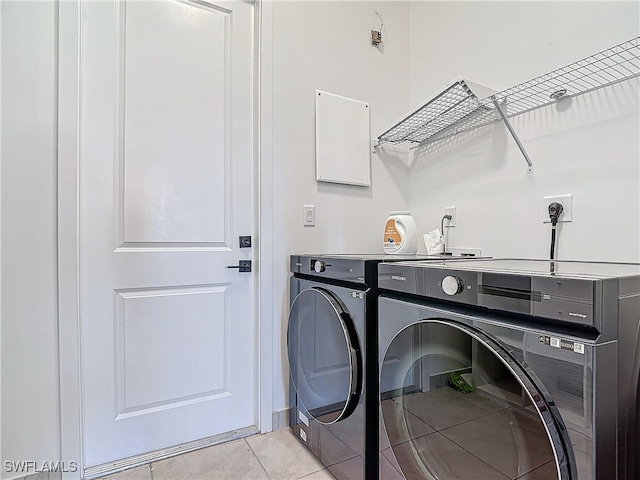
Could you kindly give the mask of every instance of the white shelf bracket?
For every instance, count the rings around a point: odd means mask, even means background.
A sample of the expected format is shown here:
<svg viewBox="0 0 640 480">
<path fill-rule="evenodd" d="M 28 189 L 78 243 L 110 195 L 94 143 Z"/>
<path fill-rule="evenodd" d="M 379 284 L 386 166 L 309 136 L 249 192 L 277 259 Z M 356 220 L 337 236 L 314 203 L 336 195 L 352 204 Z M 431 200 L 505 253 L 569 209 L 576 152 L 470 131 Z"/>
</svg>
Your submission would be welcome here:
<svg viewBox="0 0 640 480">
<path fill-rule="evenodd" d="M 528 166 L 527 170 L 528 174 L 533 172 L 533 165 L 524 147 L 520 141 L 516 133 L 505 114 L 495 96 L 495 95 L 490 97 L 495 107 L 501 118 L 517 145 L 525 159 Z"/>
</svg>

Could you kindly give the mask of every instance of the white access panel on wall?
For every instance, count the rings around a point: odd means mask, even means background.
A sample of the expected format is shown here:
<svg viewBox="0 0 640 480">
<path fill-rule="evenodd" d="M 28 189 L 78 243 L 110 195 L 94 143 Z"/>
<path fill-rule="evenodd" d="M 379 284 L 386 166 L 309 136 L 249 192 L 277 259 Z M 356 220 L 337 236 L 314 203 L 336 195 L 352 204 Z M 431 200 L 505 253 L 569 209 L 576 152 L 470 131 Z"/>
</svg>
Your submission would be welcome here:
<svg viewBox="0 0 640 480">
<path fill-rule="evenodd" d="M 370 128 L 370 113 L 369 104 L 364 102 L 318 90 L 316 90 L 316 177 L 317 181 L 366 186 L 371 186 L 371 172 L 370 155 L 371 151 Z"/>
</svg>

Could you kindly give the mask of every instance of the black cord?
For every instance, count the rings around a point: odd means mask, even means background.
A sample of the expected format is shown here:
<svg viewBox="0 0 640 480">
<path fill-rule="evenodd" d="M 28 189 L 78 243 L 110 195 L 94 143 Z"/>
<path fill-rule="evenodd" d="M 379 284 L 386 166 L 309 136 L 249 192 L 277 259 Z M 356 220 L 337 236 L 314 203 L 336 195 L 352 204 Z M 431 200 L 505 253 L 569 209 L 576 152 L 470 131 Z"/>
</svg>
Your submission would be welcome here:
<svg viewBox="0 0 640 480">
<path fill-rule="evenodd" d="M 445 219 L 449 220 L 453 219 L 451 215 L 444 215 L 441 220 L 441 230 L 443 246 L 443 254 L 446 254 L 446 247 L 444 229 L 444 221 Z"/>
<path fill-rule="evenodd" d="M 555 275 L 556 265 L 554 261 L 556 254 L 556 227 L 558 224 L 558 220 L 562 214 L 564 208 L 561 203 L 556 202 L 552 202 L 549 206 L 549 218 L 551 221 L 551 251 L 549 255 L 551 262 L 549 262 L 549 266 L 551 275 Z"/>
<path fill-rule="evenodd" d="M 556 202 L 552 202 L 549 206 L 549 217 L 551 221 L 551 237 L 550 256 L 550 260 L 555 260 L 556 231 L 558 220 L 560 216 L 563 212 L 563 208 L 562 204 Z"/>
<path fill-rule="evenodd" d="M 549 213 L 549 217 L 551 221 L 551 234 L 550 257 L 550 271 L 551 275 L 555 275 L 555 262 L 553 261 L 555 257 L 556 231 L 558 220 L 560 216 L 563 212 L 563 205 L 557 202 L 552 202 L 548 208 Z"/>
<path fill-rule="evenodd" d="M 555 253 L 556 233 L 556 225 L 557 224 L 553 223 L 551 229 L 551 238 L 550 255 L 550 259 L 554 261 Z"/>
<path fill-rule="evenodd" d="M 555 276 L 555 264 L 554 260 L 555 254 L 556 232 L 557 217 L 551 217 L 552 222 L 551 231 L 551 235 L 550 258 L 550 274 Z"/>
</svg>

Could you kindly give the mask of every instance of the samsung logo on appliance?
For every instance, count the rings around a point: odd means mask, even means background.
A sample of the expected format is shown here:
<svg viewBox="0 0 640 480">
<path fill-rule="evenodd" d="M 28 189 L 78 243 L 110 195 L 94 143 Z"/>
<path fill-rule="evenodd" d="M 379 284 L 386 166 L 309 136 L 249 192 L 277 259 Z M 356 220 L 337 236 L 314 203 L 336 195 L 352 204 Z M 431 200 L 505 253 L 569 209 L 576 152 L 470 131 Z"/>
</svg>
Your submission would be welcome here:
<svg viewBox="0 0 640 480">
<path fill-rule="evenodd" d="M 570 316 L 582 318 L 587 318 L 587 315 L 578 313 L 569 312 L 568 315 Z"/>
<path fill-rule="evenodd" d="M 391 280 L 393 280 L 406 281 L 406 277 L 398 275 L 391 275 Z"/>
</svg>

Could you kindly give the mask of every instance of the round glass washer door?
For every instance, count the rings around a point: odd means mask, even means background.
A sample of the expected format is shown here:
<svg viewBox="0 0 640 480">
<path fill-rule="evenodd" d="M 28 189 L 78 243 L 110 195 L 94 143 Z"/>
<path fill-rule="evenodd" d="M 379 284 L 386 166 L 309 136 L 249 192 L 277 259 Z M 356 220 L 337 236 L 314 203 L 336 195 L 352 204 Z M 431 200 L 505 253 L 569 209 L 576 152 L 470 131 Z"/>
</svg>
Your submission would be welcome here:
<svg viewBox="0 0 640 480">
<path fill-rule="evenodd" d="M 563 424 L 551 411 L 527 373 L 500 345 L 481 333 L 449 321 L 425 320 L 407 327 L 398 333 L 387 349 L 381 372 L 381 385 L 390 385 L 388 392 L 381 392 L 382 425 L 388 437 L 381 442 L 382 453 L 405 478 L 485 480 L 490 479 L 543 478 L 550 480 L 574 479 L 576 467 Z"/>
<path fill-rule="evenodd" d="M 324 424 L 331 424 L 339 421 L 350 415 L 358 403 L 362 386 L 362 357 L 360 344 L 353 320 L 340 300 L 327 289 L 312 287 L 304 290 L 297 295 L 291 306 L 288 325 L 287 340 L 289 364 L 291 379 L 300 403 L 311 417 Z"/>
</svg>

